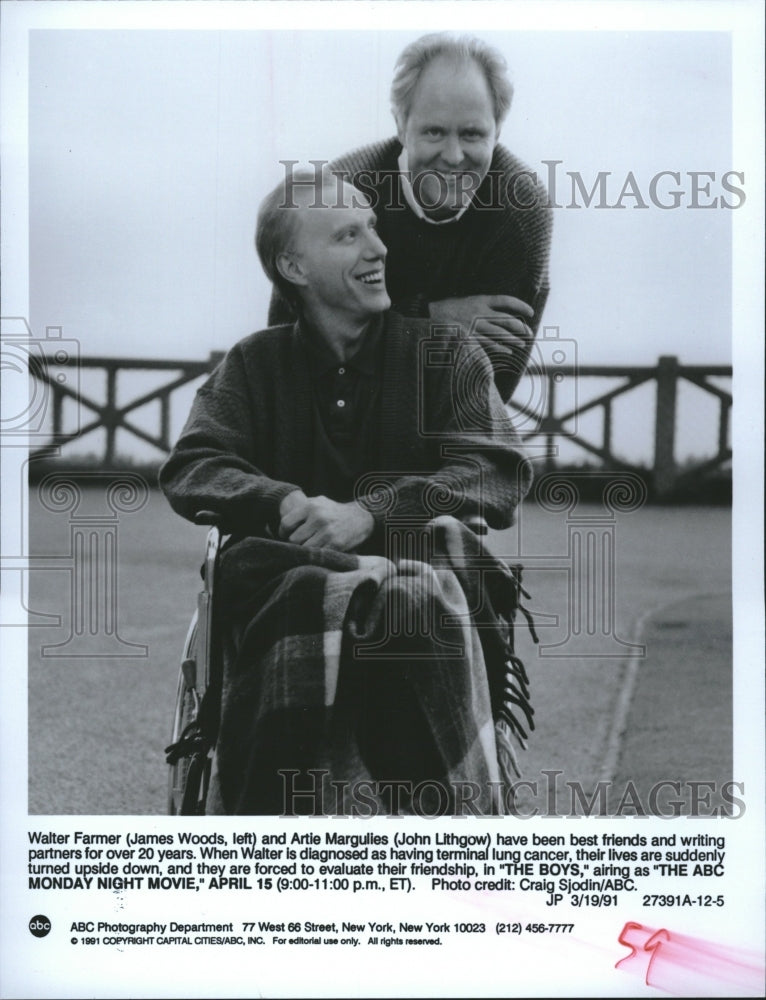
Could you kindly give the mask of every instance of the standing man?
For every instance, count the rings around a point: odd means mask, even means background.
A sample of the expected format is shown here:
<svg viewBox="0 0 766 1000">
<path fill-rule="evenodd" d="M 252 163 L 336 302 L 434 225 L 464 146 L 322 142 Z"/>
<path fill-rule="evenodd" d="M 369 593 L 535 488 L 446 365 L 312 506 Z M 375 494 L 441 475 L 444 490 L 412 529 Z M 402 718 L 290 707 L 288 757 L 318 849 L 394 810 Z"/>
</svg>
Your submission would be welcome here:
<svg viewBox="0 0 766 1000">
<path fill-rule="evenodd" d="M 409 45 L 399 56 L 391 89 L 392 108 L 397 127 L 397 137 L 353 151 L 329 166 L 368 195 L 377 214 L 379 235 L 388 249 L 387 283 L 394 309 L 405 316 L 430 318 L 441 324 L 458 324 L 478 338 L 492 362 L 496 384 L 504 401 L 510 398 L 525 368 L 549 290 L 548 267 L 552 222 L 547 193 L 535 174 L 498 142 L 501 126 L 511 104 L 512 89 L 503 55 L 480 39 L 439 33 L 424 36 Z M 278 291 L 272 300 L 269 322 L 281 322 L 291 313 Z"/>
</svg>

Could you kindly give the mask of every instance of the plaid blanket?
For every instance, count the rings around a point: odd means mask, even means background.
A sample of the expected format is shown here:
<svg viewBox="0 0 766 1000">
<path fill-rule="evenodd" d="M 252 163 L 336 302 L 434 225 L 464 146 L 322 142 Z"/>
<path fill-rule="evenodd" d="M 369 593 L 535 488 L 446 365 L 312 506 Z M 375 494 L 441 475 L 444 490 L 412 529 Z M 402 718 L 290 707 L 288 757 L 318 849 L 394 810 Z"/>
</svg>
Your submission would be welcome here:
<svg viewBox="0 0 766 1000">
<path fill-rule="evenodd" d="M 220 722 L 207 809 L 208 813 L 285 815 L 414 813 L 425 815 L 498 813 L 502 808 L 502 788 L 515 766 L 510 736 L 522 743 L 532 719 L 525 670 L 513 651 L 513 623 L 521 594 L 520 571 L 495 558 L 463 523 L 443 516 L 399 544 L 396 559 L 306 548 L 268 539 L 245 538 L 223 550 L 218 583 L 222 633 L 227 636 L 223 665 Z"/>
</svg>

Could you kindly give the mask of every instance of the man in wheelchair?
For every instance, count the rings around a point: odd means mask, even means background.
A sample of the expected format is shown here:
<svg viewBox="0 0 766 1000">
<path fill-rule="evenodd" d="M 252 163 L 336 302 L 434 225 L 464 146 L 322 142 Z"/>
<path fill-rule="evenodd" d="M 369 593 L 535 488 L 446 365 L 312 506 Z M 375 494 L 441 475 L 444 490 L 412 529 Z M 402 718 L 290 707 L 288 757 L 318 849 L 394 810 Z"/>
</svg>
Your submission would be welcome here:
<svg viewBox="0 0 766 1000">
<path fill-rule="evenodd" d="M 503 783 L 512 780 L 512 737 L 525 738 L 520 713 L 531 723 L 525 673 L 513 650 L 513 621 L 519 600 L 519 572 L 490 554 L 469 524 L 481 518 L 491 528 L 509 527 L 532 478 L 516 432 L 495 389 L 490 364 L 482 348 L 455 329 L 391 312 L 385 281 L 386 249 L 375 231 L 375 215 L 362 193 L 328 174 L 296 174 L 282 182 L 260 205 L 255 244 L 267 275 L 297 308 L 298 322 L 257 332 L 236 344 L 198 392 L 182 434 L 160 473 L 160 484 L 175 511 L 191 520 L 202 510 L 214 512 L 229 537 L 221 553 L 216 605 L 223 656 L 220 698 L 207 722 L 215 746 L 208 812 L 256 814 L 484 814 L 502 811 Z"/>
</svg>

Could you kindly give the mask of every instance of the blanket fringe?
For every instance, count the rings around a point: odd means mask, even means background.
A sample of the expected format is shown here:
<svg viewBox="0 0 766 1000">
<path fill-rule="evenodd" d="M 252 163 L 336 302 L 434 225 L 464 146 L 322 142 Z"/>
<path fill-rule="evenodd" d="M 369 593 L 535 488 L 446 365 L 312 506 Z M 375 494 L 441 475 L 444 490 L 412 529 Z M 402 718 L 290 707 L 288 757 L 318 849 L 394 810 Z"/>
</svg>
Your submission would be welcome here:
<svg viewBox="0 0 766 1000">
<path fill-rule="evenodd" d="M 513 615 L 509 621 L 504 678 L 500 690 L 496 689 L 495 712 L 495 732 L 498 762 L 501 779 L 508 786 L 522 777 L 515 743 L 525 752 L 529 732 L 535 731 L 534 709 L 531 703 L 529 678 L 523 662 L 514 652 Z M 529 600 L 530 596 L 522 584 L 523 567 L 518 563 L 508 567 L 516 585 L 515 610 L 522 614 L 534 642 L 539 642 L 532 615 L 521 601 L 522 595 Z"/>
<path fill-rule="evenodd" d="M 511 731 L 505 719 L 501 718 L 495 724 L 495 737 L 500 778 L 505 785 L 512 785 L 516 779 L 521 779 L 521 772 L 516 754 L 511 739 Z M 524 750 L 524 744 L 520 742 Z"/>
<path fill-rule="evenodd" d="M 167 764 L 172 766 L 182 759 L 194 756 L 198 754 L 206 755 L 210 748 L 210 744 L 203 735 L 196 719 L 185 727 L 178 741 L 165 748 L 166 760 Z"/>
</svg>

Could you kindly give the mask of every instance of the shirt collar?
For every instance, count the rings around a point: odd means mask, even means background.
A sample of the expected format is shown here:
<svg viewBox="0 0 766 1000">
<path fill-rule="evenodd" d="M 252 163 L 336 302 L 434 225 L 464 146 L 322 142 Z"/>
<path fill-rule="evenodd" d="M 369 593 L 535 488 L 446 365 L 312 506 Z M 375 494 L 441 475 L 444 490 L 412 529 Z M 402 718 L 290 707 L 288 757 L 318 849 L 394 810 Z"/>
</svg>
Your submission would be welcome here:
<svg viewBox="0 0 766 1000">
<path fill-rule="evenodd" d="M 422 207 L 416 199 L 411 185 L 407 150 L 403 147 L 397 161 L 400 173 L 401 185 L 405 200 L 416 216 L 432 225 L 449 225 L 459 220 L 470 205 L 463 206 L 454 216 L 440 220 L 433 219 L 426 215 Z"/>
<path fill-rule="evenodd" d="M 372 375 L 380 370 L 379 348 L 382 340 L 383 314 L 375 317 L 362 339 L 355 353 L 349 358 L 342 362 L 336 357 L 322 337 L 303 320 L 300 321 L 298 327 L 301 340 L 305 347 L 308 355 L 310 372 L 316 378 L 340 367 L 351 368 L 363 374 Z"/>
</svg>

